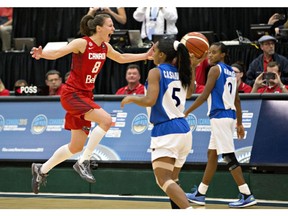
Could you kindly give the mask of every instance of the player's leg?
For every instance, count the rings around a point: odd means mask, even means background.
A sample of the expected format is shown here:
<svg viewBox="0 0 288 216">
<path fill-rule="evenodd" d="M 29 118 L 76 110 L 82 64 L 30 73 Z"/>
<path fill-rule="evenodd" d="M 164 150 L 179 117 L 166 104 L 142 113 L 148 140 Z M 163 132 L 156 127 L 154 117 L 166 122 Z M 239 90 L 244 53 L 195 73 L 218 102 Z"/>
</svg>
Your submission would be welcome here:
<svg viewBox="0 0 288 216">
<path fill-rule="evenodd" d="M 91 171 L 90 166 L 90 159 L 92 155 L 92 154 L 96 147 L 105 135 L 111 126 L 112 120 L 111 116 L 104 110 L 101 108 L 97 109 L 95 109 L 91 110 L 85 114 L 84 118 L 88 121 L 92 121 L 97 123 L 98 124 L 91 132 L 85 149 L 83 153 L 79 159 L 74 165 L 73 167 L 76 172 L 85 180 L 91 183 L 95 183 L 96 181 Z"/>
<path fill-rule="evenodd" d="M 186 208 L 187 203 L 189 204 L 184 192 L 180 186 L 179 181 L 179 174 L 181 170 L 192 147 L 192 134 L 190 130 L 186 133 L 178 134 L 177 135 L 173 134 L 163 136 L 158 139 L 152 136 L 152 145 L 156 147 L 158 143 L 161 147 L 153 150 L 151 155 L 153 162 L 158 160 L 162 161 L 163 160 L 168 160 L 166 162 L 170 163 L 172 174 L 168 176 L 170 181 L 170 177 L 173 183 L 171 187 L 171 191 L 167 190 L 164 192 L 169 196 L 172 209 Z M 158 169 L 154 169 L 157 165 L 152 163 L 155 174 L 157 174 Z M 178 193 L 179 197 L 172 197 L 176 195 L 173 193 Z M 166 142 L 167 148 L 163 148 L 165 145 Z M 182 202 L 182 206 L 178 203 Z M 177 201 L 178 198 L 178 202 Z"/>
<path fill-rule="evenodd" d="M 175 167 L 174 168 L 174 169 L 172 173 L 172 180 L 176 182 L 174 183 L 176 183 L 181 187 L 179 180 L 179 174 L 181 170 L 181 168 Z M 169 199 L 171 206 L 172 209 L 180 209 L 180 208 L 170 197 Z"/>
<path fill-rule="evenodd" d="M 62 146 L 58 148 L 50 158 L 43 164 L 39 164 L 33 163 L 32 166 L 32 189 L 35 194 L 39 194 L 38 193 L 42 184 L 46 185 L 46 179 L 48 175 L 48 172 L 57 165 L 64 161 L 68 159 L 74 154 L 80 152 L 83 148 L 84 145 L 87 138 L 87 134 L 81 130 L 71 130 L 71 139 L 70 143 Z"/>
<path fill-rule="evenodd" d="M 226 162 L 228 170 L 229 170 L 235 181 L 238 186 L 241 196 L 240 200 L 236 202 L 229 203 L 229 207 L 244 207 L 254 205 L 257 203 L 248 186 L 245 181 L 240 165 L 235 155 L 235 150 L 233 136 L 235 129 L 235 127 L 236 123 L 234 119 L 231 119 L 227 118 L 222 120 L 222 129 L 226 131 L 225 136 L 223 132 L 222 135 L 222 142 L 223 142 L 221 151 L 222 155 L 223 161 Z"/>
<path fill-rule="evenodd" d="M 174 181 L 172 179 L 172 173 L 174 169 L 175 158 L 163 157 L 157 159 L 152 162 L 152 165 L 156 181 L 159 186 L 179 208 L 183 209 L 190 208 L 190 205 L 186 197 L 184 192 L 180 186 Z"/>
<path fill-rule="evenodd" d="M 206 194 L 210 183 L 217 169 L 218 162 L 217 147 L 215 133 L 212 128 L 213 121 L 211 121 L 211 133 L 207 154 L 207 162 L 201 183 L 199 185 L 195 190 L 193 193 L 186 193 L 187 199 L 188 197 L 189 202 L 194 203 L 200 205 L 205 205 Z"/>
<path fill-rule="evenodd" d="M 202 183 L 208 186 L 210 183 L 217 169 L 218 163 L 218 158 L 217 151 L 214 149 L 208 149 L 207 156 L 208 159 L 207 162 L 205 169 L 204 174 L 202 178 Z M 203 194 L 206 194 L 206 191 L 202 191 Z"/>
<path fill-rule="evenodd" d="M 245 181 L 243 174 L 242 169 L 239 163 L 238 162 L 234 152 L 233 153 L 223 154 L 223 156 L 222 156 L 224 160 L 227 164 L 229 170 L 233 178 L 237 185 L 241 195 L 240 199 L 236 202 L 229 203 L 229 207 L 234 207 L 238 208 L 251 206 L 257 204 L 257 203 L 254 197 Z"/>
</svg>

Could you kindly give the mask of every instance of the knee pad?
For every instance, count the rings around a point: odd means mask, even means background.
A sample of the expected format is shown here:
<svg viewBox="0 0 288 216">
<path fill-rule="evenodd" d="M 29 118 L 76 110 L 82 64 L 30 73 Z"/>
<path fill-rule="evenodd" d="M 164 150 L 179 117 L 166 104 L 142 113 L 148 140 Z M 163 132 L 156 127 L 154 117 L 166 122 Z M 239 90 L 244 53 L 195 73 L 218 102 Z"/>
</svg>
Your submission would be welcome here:
<svg viewBox="0 0 288 216">
<path fill-rule="evenodd" d="M 155 173 L 155 169 L 163 169 L 173 172 L 174 167 L 175 166 L 166 162 L 159 161 L 155 161 L 153 162 L 152 163 L 152 167 Z M 157 180 L 157 176 L 155 176 L 157 185 L 166 193 L 166 191 L 169 185 L 173 184 L 174 183 L 176 182 L 172 180 L 173 179 L 167 180 L 167 181 L 163 183 L 163 185 L 160 184 L 158 178 Z"/>
<path fill-rule="evenodd" d="M 174 165 L 164 162 L 160 161 L 156 161 L 152 163 L 152 166 L 153 170 L 158 169 L 156 168 L 160 168 L 168 170 L 173 172 L 174 166 Z"/>
<path fill-rule="evenodd" d="M 174 181 L 170 179 L 171 180 L 168 180 L 165 182 L 164 183 L 162 186 L 158 183 L 158 180 L 157 182 L 160 188 L 166 193 L 167 189 L 170 185 L 176 183 Z"/>
<path fill-rule="evenodd" d="M 235 169 L 239 166 L 239 163 L 236 157 L 235 158 L 235 153 L 228 153 L 226 154 L 222 154 L 222 157 L 224 161 L 228 167 L 229 171 L 231 171 Z"/>
</svg>

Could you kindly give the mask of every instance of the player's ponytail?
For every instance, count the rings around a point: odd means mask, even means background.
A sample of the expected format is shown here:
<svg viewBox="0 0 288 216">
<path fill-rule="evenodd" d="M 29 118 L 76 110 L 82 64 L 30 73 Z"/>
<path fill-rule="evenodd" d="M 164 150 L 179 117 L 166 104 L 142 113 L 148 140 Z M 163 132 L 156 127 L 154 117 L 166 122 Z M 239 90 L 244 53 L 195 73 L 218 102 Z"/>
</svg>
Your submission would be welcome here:
<svg viewBox="0 0 288 216">
<path fill-rule="evenodd" d="M 178 68 L 179 75 L 179 79 L 180 79 L 184 88 L 188 88 L 190 86 L 191 82 L 192 74 L 191 67 L 191 63 L 189 53 L 187 49 L 184 44 L 180 43 L 179 44 L 177 50 L 177 59 L 176 64 Z"/>
<path fill-rule="evenodd" d="M 191 65 L 189 53 L 187 49 L 183 44 L 178 41 L 176 41 L 173 39 L 167 37 L 167 38 L 160 39 L 158 45 L 158 49 L 162 52 L 166 54 L 166 62 L 168 62 L 172 64 L 176 62 L 175 66 L 178 68 L 179 76 L 179 78 L 184 88 L 188 88 L 190 86 L 192 75 L 191 69 Z"/>
<path fill-rule="evenodd" d="M 91 36 L 96 33 L 96 27 L 99 26 L 103 26 L 104 23 L 106 18 L 112 18 L 107 14 L 99 14 L 95 16 L 94 17 L 90 15 L 86 15 L 81 19 L 80 26 L 80 33 L 83 35 L 87 36 Z"/>
</svg>

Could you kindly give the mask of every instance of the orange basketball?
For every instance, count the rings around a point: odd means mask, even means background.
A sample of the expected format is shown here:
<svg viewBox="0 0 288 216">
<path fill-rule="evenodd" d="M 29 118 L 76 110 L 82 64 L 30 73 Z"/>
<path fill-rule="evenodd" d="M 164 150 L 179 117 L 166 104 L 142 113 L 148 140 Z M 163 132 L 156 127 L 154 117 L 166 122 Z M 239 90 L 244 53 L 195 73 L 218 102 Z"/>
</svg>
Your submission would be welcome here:
<svg viewBox="0 0 288 216">
<path fill-rule="evenodd" d="M 202 34 L 198 32 L 190 32 L 183 36 L 180 42 L 184 44 L 187 48 L 189 52 L 194 54 L 196 58 L 201 58 L 205 52 L 209 49 L 209 42 L 207 38 Z"/>
</svg>

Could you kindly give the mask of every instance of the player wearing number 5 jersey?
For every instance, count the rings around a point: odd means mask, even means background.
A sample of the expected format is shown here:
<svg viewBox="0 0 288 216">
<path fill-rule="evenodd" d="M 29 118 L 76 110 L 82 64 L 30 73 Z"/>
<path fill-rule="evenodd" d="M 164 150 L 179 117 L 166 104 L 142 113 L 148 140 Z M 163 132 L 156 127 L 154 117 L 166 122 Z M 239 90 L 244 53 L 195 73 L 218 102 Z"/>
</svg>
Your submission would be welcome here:
<svg viewBox="0 0 288 216">
<path fill-rule="evenodd" d="M 150 143 L 152 166 L 157 184 L 169 197 L 173 208 L 191 208 L 182 188 L 177 184 L 180 171 L 192 146 L 192 133 L 183 113 L 185 106 L 186 98 L 190 97 L 193 91 L 194 83 L 192 76 L 190 59 L 188 51 L 184 45 L 178 41 L 167 38 L 159 40 L 155 45 L 154 64 L 158 66 L 150 70 L 148 76 L 145 86 L 147 90 L 145 96 L 126 96 L 121 103 L 122 108 L 125 104 L 134 103 L 140 106 L 151 108 L 150 117 L 150 121 L 154 126 L 151 133 L 151 145 Z"/>
<path fill-rule="evenodd" d="M 97 104 L 93 101 L 93 90 L 97 76 L 103 66 L 107 57 L 119 63 L 128 63 L 152 58 L 153 52 L 153 48 L 149 49 L 146 53 L 134 54 L 125 53 L 121 54 L 118 52 L 108 43 L 115 29 L 111 17 L 106 14 L 99 14 L 94 17 L 89 15 L 84 16 L 80 23 L 80 31 L 85 36 L 74 40 L 64 47 L 57 50 L 42 50 L 41 46 L 37 48 L 33 47 L 31 51 L 31 56 L 37 60 L 41 58 L 53 60 L 64 56 L 68 54 L 72 53 L 72 59 L 71 72 L 60 98 L 62 106 L 66 110 L 65 123 L 65 129 L 71 130 L 71 139 L 69 143 L 56 150 L 50 159 L 43 164 L 32 164 L 32 188 L 34 193 L 39 193 L 40 185 L 46 182 L 47 173 L 54 167 L 72 156 L 72 155 L 82 151 L 91 127 L 91 122 L 96 122 L 97 126 L 92 130 L 85 149 L 79 160 L 74 164 L 73 168 L 82 178 L 91 183 L 95 183 L 95 179 L 90 169 L 90 158 L 96 146 L 105 135 L 112 123 L 111 116 Z"/>
<path fill-rule="evenodd" d="M 215 65 L 210 68 L 207 81 L 203 92 L 185 112 L 186 116 L 200 106 L 207 100 L 208 108 L 208 115 L 210 119 L 211 127 L 211 134 L 208 149 L 208 160 L 202 180 L 198 188 L 192 193 L 187 193 L 186 195 L 189 201 L 201 205 L 205 205 L 205 198 L 208 187 L 217 168 L 218 159 L 218 155 L 222 155 L 222 157 L 234 179 L 240 191 L 240 199 L 235 202 L 229 203 L 229 207 L 233 207 L 237 208 L 250 206 L 256 204 L 256 201 L 244 179 L 242 170 L 236 158 L 233 137 L 234 131 L 236 126 L 238 139 L 242 139 L 244 136 L 244 128 L 242 124 L 242 113 L 240 100 L 237 88 L 237 80 L 234 72 L 231 67 L 224 63 L 227 57 L 227 51 L 226 46 L 222 43 L 215 43 L 210 46 L 208 53 L 208 58 L 211 65 Z"/>
</svg>

